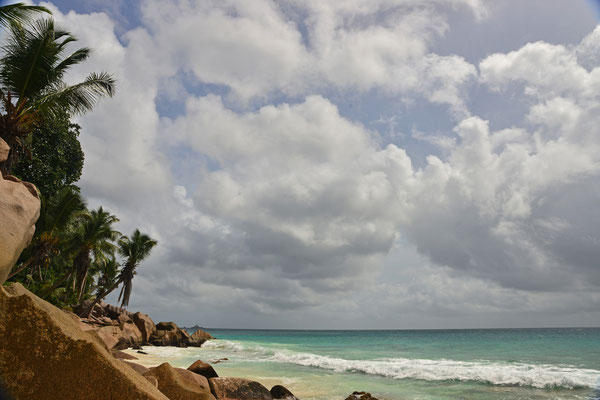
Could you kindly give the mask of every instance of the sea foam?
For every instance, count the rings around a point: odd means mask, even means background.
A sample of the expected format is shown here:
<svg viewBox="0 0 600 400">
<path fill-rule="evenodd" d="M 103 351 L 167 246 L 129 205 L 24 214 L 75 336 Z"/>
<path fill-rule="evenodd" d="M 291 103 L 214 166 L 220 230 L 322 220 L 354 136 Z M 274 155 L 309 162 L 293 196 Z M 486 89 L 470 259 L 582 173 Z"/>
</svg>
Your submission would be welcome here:
<svg viewBox="0 0 600 400">
<path fill-rule="evenodd" d="M 600 386 L 600 371 L 560 365 L 516 363 L 489 361 L 460 361 L 444 359 L 431 360 L 425 359 L 391 358 L 381 359 L 353 360 L 286 350 L 273 349 L 256 345 L 246 345 L 230 341 L 218 340 L 205 343 L 203 348 L 234 353 L 241 360 L 288 363 L 342 372 L 351 372 L 377 375 L 395 379 L 415 379 L 431 381 L 476 381 L 495 385 L 518 386 L 526 386 L 538 388 L 595 388 Z"/>
</svg>

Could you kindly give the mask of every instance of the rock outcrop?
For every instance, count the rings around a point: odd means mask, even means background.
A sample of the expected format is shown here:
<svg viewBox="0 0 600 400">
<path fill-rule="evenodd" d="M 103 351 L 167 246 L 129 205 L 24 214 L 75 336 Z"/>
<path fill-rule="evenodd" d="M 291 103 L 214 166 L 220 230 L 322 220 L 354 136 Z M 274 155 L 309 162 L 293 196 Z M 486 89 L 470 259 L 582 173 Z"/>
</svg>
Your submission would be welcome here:
<svg viewBox="0 0 600 400">
<path fill-rule="evenodd" d="M 10 175 L 3 177 L 0 173 L 0 285 L 4 283 L 22 251 L 30 242 L 35 231 L 35 224 L 39 216 L 40 208 L 40 202 L 37 191 L 34 185 L 20 180 Z M 0 162 L 5 161 L 10 149 L 4 140 L 0 139 Z"/>
<path fill-rule="evenodd" d="M 201 329 L 197 329 L 191 336 L 192 339 L 196 341 L 201 341 L 203 342 L 209 340 L 214 339 L 214 337 Z"/>
<path fill-rule="evenodd" d="M 107 317 L 94 318 L 94 317 L 81 319 L 81 329 L 88 331 L 95 331 L 109 349 L 119 349 L 119 350 L 142 345 L 144 342 L 142 333 L 134 323 L 129 315 L 123 313 L 113 320 Z"/>
<path fill-rule="evenodd" d="M 201 375 L 208 379 L 218 377 L 218 375 L 214 369 L 210 364 L 206 363 L 201 360 L 198 360 L 195 362 L 186 369 L 196 374 Z"/>
<path fill-rule="evenodd" d="M 281 385 L 276 385 L 272 387 L 270 391 L 271 395 L 274 400 L 299 400 L 293 393 L 283 386 Z"/>
<path fill-rule="evenodd" d="M 0 370 L 0 375 L 16 400 L 32 399 L 41 400 L 72 399 L 101 400 L 120 398 L 124 399 L 169 400 L 166 396 L 124 362 L 113 357 L 95 333 L 81 331 L 77 316 L 61 310 L 42 300 L 28 291 L 20 283 L 0 288 Z"/>
<path fill-rule="evenodd" d="M 156 327 L 154 323 L 151 318 L 147 315 L 140 312 L 133 313 L 133 321 L 142 334 L 142 339 L 143 343 L 149 343 L 150 338 L 156 331 Z"/>
<path fill-rule="evenodd" d="M 157 324 L 147 315 L 140 312 L 132 313 L 127 310 L 101 302 L 95 305 L 90 316 L 81 320 L 83 330 L 95 330 L 106 344 L 109 349 L 122 349 L 130 347 L 137 348 L 143 345 L 166 346 L 186 347 L 190 346 L 199 347 L 208 339 L 214 339 L 211 335 L 203 331 L 191 335 L 184 329 L 179 328 L 174 322 L 161 322 Z M 87 300 L 81 304 L 73 307 L 75 313 L 82 316 L 90 308 L 91 302 Z"/>
<path fill-rule="evenodd" d="M 199 347 L 207 340 L 197 340 L 187 333 L 187 331 L 178 327 L 174 322 L 159 322 L 156 327 L 149 340 L 150 344 L 157 346 L 169 346 L 186 347 L 190 346 Z"/>
<path fill-rule="evenodd" d="M 260 383 L 246 379 L 229 377 L 209 378 L 209 383 L 213 394 L 217 400 L 273 400 L 270 391 Z"/>
<path fill-rule="evenodd" d="M 151 368 L 143 376 L 156 378 L 158 382 L 158 389 L 170 399 L 175 400 L 216 400 L 207 387 L 203 387 L 191 378 L 187 378 L 167 363 L 163 363 L 157 367 Z"/>
</svg>

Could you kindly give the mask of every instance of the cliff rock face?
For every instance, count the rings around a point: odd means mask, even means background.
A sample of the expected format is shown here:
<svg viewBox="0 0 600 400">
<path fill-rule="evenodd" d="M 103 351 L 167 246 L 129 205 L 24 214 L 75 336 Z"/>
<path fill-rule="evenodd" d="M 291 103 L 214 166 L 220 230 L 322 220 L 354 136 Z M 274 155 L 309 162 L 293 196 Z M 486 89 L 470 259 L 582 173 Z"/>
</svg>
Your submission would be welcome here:
<svg viewBox="0 0 600 400">
<path fill-rule="evenodd" d="M 7 287 L 0 287 L 0 378 L 16 400 L 34 399 L 38 400 L 75 399 L 97 400 L 118 399 L 169 400 L 155 386 L 123 362 L 113 357 L 96 334 L 82 331 L 76 316 L 61 310 L 42 300 L 17 283 Z"/>
<path fill-rule="evenodd" d="M 35 186 L 30 183 L 23 182 L 12 176 L 4 176 L 0 175 L 0 284 L 3 284 L 22 251 L 30 242 L 35 230 L 35 223 L 39 217 L 40 203 Z M 0 162 L 6 160 L 9 148 L 5 141 L 0 138 Z"/>
</svg>

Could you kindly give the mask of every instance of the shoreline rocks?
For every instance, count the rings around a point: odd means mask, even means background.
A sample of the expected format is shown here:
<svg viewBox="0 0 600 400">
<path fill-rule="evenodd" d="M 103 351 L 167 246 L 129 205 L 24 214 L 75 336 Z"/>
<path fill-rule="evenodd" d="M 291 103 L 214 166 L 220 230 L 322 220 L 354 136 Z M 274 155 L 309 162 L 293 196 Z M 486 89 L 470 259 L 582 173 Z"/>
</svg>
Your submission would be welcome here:
<svg viewBox="0 0 600 400">
<path fill-rule="evenodd" d="M 213 339 L 212 335 L 199 329 L 192 336 L 184 329 L 179 328 L 174 322 L 161 322 L 157 324 L 146 314 L 140 312 L 132 313 L 126 310 L 106 303 L 102 302 L 96 304 L 89 317 L 80 319 L 82 330 L 94 331 L 100 336 L 108 348 L 120 350 L 128 348 L 139 348 L 143 345 L 184 347 L 200 347 L 206 340 Z M 73 307 L 74 312 L 79 315 L 83 314 L 91 305 L 91 301 L 87 300 L 79 305 Z"/>
</svg>

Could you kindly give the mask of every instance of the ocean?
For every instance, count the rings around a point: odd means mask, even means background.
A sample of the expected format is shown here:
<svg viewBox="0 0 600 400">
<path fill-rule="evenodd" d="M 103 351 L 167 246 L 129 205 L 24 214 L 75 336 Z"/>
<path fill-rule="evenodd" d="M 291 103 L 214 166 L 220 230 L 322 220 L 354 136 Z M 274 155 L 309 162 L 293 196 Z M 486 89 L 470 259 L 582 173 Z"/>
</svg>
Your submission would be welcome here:
<svg viewBox="0 0 600 400">
<path fill-rule="evenodd" d="M 200 348 L 144 347 L 149 355 L 138 361 L 149 366 L 169 361 L 173 366 L 185 368 L 198 359 L 211 362 L 224 358 L 229 359 L 213 365 L 219 376 L 239 376 L 259 381 L 269 388 L 276 384 L 283 384 L 302 400 L 317 399 L 344 399 L 353 391 L 366 391 L 381 399 L 419 399 L 478 399 L 485 400 L 508 399 L 535 400 L 600 399 L 600 328 L 558 328 L 551 329 L 416 330 L 378 331 L 244 330 L 205 329 L 220 340 L 209 341 Z"/>
</svg>

